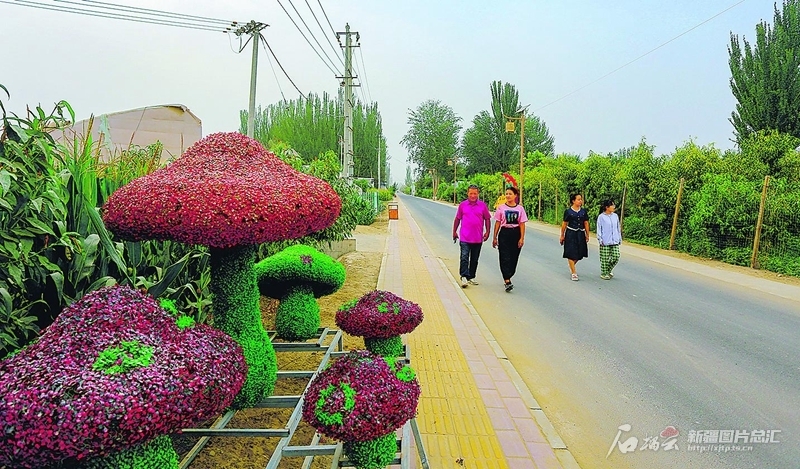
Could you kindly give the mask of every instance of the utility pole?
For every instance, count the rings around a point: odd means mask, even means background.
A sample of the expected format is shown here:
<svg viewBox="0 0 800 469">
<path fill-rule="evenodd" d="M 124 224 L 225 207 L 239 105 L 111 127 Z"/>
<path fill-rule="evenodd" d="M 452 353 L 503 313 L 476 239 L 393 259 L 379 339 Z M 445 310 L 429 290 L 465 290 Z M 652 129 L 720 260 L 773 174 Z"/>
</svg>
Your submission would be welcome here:
<svg viewBox="0 0 800 469">
<path fill-rule="evenodd" d="M 353 45 L 351 36 L 355 34 L 357 43 L 360 38 L 359 32 L 351 32 L 348 22 L 344 32 L 337 32 L 337 38 L 341 46 L 340 36 L 344 34 L 345 38 L 344 54 L 345 62 L 344 77 L 337 77 L 343 79 L 342 85 L 344 88 L 344 154 L 341 177 L 348 178 L 352 178 L 354 165 L 353 156 L 353 127 L 352 123 L 353 103 L 353 87 L 358 85 L 353 85 L 352 62 L 352 47 L 359 47 L 359 44 Z"/>
<path fill-rule="evenodd" d="M 381 171 L 380 144 L 380 140 L 379 142 L 377 156 L 377 184 L 376 188 L 380 191 L 380 181 Z"/>
<path fill-rule="evenodd" d="M 252 138 L 254 135 L 254 126 L 255 104 L 257 76 L 257 67 L 259 43 L 261 36 L 260 31 L 269 25 L 253 21 L 251 21 L 246 24 L 236 29 L 234 33 L 237 37 L 245 34 L 249 34 L 253 43 L 251 73 L 249 106 L 248 111 L 247 136 Z"/>
<path fill-rule="evenodd" d="M 518 120 L 520 121 L 521 130 L 520 135 L 520 168 L 518 185 L 519 183 L 519 198 L 518 203 L 522 205 L 524 174 L 524 140 L 525 120 L 525 116 L 528 106 L 526 106 L 518 111 L 522 115 L 515 117 L 503 116 L 507 119 L 506 126 L 506 132 L 513 133 L 514 129 L 513 121 Z"/>
</svg>

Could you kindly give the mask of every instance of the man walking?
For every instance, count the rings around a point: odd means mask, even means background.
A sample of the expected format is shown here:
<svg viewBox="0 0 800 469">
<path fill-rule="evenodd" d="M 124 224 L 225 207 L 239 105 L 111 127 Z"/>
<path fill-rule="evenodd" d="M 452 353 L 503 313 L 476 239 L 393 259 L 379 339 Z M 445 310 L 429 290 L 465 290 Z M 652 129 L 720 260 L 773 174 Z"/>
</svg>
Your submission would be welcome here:
<svg viewBox="0 0 800 469">
<path fill-rule="evenodd" d="M 458 240 L 460 235 L 460 271 L 461 285 L 463 289 L 470 285 L 478 285 L 475 278 L 482 243 L 488 240 L 490 233 L 491 216 L 487 206 L 483 201 L 479 200 L 479 188 L 475 185 L 469 185 L 466 199 L 459 204 L 453 224 L 453 240 Z"/>
</svg>

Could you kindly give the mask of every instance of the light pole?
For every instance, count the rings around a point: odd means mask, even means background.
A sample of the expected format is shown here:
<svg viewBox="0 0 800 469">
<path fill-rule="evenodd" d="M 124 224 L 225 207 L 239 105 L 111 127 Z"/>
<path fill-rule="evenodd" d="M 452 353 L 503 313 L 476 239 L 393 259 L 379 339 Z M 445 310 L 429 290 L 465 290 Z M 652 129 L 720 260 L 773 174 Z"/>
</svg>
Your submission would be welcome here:
<svg viewBox="0 0 800 469">
<path fill-rule="evenodd" d="M 516 120 L 520 121 L 520 125 L 521 129 L 520 134 L 520 160 L 519 183 L 519 199 L 518 203 L 522 205 L 524 173 L 524 141 L 525 119 L 525 115 L 528 106 L 526 106 L 517 111 L 522 114 L 517 117 L 503 116 L 507 119 L 506 126 L 506 132 L 511 133 L 515 132 L 514 123 Z"/>
</svg>

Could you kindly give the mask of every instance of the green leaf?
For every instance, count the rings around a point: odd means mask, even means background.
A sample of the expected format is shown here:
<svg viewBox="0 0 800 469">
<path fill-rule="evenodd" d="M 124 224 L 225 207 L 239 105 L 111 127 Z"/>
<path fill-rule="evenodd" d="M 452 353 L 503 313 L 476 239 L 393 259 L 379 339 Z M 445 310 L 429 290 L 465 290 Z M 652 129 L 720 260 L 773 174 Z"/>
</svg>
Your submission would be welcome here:
<svg viewBox="0 0 800 469">
<path fill-rule="evenodd" d="M 46 269 L 51 272 L 61 272 L 61 268 L 55 264 L 51 262 L 48 258 L 43 255 L 39 255 L 37 258 L 39 264 Z"/>
<path fill-rule="evenodd" d="M 22 238 L 24 239 L 20 239 L 20 247 L 23 255 L 25 255 L 29 254 L 33 247 L 33 239 L 29 238 Z"/>
<path fill-rule="evenodd" d="M 0 189 L 2 189 L 2 192 L 0 192 L 0 196 L 1 196 L 9 191 L 11 186 L 11 175 L 8 171 L 4 170 L 0 170 Z"/>
<path fill-rule="evenodd" d="M 108 276 L 103 277 L 98 279 L 94 282 L 86 289 L 85 294 L 99 289 L 105 287 L 114 285 L 118 282 L 112 277 Z"/>
<path fill-rule="evenodd" d="M 5 310 L 7 315 L 11 314 L 13 310 L 13 302 L 11 296 L 5 288 L 0 288 L 0 299 L 2 299 Z"/>
<path fill-rule="evenodd" d="M 14 265 L 8 265 L 9 276 L 14 282 L 18 287 L 23 287 L 24 283 L 22 277 L 22 271 L 18 266 Z"/>
<path fill-rule="evenodd" d="M 53 230 L 40 220 L 33 218 L 27 218 L 27 222 L 38 231 L 34 231 L 35 234 L 47 234 L 51 235 L 55 237 Z"/>
<path fill-rule="evenodd" d="M 158 298 L 169 286 L 179 274 L 186 264 L 190 256 L 188 253 L 179 260 L 167 268 L 164 272 L 163 278 L 157 283 L 148 289 L 148 293 L 154 297 Z"/>
<path fill-rule="evenodd" d="M 142 249 L 141 242 L 124 242 L 125 250 L 128 254 L 128 258 L 134 269 L 138 268 L 142 260 Z"/>
<path fill-rule="evenodd" d="M 58 301 L 61 302 L 63 295 L 64 277 L 61 272 L 52 272 L 49 276 L 53 283 L 56 289 Z"/>
<path fill-rule="evenodd" d="M 133 279 L 128 272 L 126 264 L 117 251 L 107 229 L 106 228 L 97 210 L 93 208 L 88 210 L 87 210 L 92 225 L 99 236 L 104 251 L 113 261 L 119 270 L 125 277 L 129 285 L 134 284 Z"/>
</svg>

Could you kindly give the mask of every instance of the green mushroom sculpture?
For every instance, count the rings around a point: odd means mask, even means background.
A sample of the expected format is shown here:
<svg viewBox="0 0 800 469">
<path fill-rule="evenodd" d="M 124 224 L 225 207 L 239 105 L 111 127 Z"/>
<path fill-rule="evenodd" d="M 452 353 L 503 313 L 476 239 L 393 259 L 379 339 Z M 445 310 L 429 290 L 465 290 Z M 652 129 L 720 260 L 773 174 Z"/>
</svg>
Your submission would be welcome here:
<svg viewBox="0 0 800 469">
<path fill-rule="evenodd" d="M 294 245 L 257 263 L 254 268 L 261 295 L 281 300 L 276 314 L 275 323 L 278 337 L 287 340 L 305 340 L 315 336 L 320 326 L 320 310 L 316 299 L 333 293 L 342 287 L 345 279 L 345 268 L 341 263 L 329 256 L 307 245 Z"/>
</svg>

